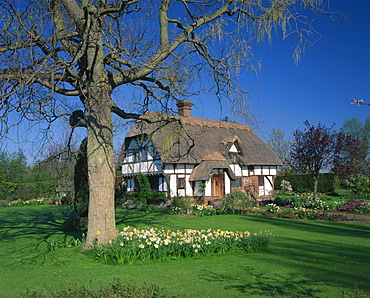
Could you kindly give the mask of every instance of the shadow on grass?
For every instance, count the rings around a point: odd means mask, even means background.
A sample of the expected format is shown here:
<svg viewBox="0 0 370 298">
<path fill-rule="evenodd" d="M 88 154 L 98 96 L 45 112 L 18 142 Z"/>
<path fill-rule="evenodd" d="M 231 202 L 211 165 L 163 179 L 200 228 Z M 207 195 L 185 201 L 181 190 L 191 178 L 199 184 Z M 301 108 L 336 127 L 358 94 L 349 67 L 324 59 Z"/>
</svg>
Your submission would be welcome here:
<svg viewBox="0 0 370 298">
<path fill-rule="evenodd" d="M 66 221 L 69 217 L 71 213 L 71 206 L 41 206 L 37 207 L 24 207 L 4 208 L 0 209 L 0 255 L 6 259 L 24 263 L 43 263 L 49 251 L 48 244 L 54 241 L 59 241 L 64 240 L 68 237 L 72 237 L 76 238 L 81 237 L 81 232 L 68 231 L 66 228 Z"/>
<path fill-rule="evenodd" d="M 308 232 L 319 233 L 334 234 L 338 236 L 353 237 L 370 237 L 370 225 L 353 223 L 336 222 L 322 221 L 298 220 L 292 219 L 270 218 L 259 216 L 246 216 L 245 218 L 249 221 L 255 222 L 266 223 L 270 223 L 271 225 L 278 226 L 288 229 L 291 229 L 296 231 L 303 230 Z"/>
<path fill-rule="evenodd" d="M 164 219 L 167 223 L 169 215 L 161 213 L 148 213 L 137 210 L 131 210 L 118 209 L 116 212 L 116 222 L 117 226 L 126 226 L 145 227 L 149 226 L 152 227 L 156 227 L 160 226 Z"/>
<path fill-rule="evenodd" d="M 250 222 L 260 225 L 264 224 L 270 228 L 275 236 L 267 252 L 251 255 L 249 259 L 255 259 L 259 267 L 245 267 L 245 273 L 237 277 L 226 274 L 221 274 L 212 270 L 206 270 L 202 278 L 207 281 L 229 282 L 225 289 L 232 288 L 249 295 L 268 295 L 280 297 L 307 296 L 316 296 L 323 297 L 324 293 L 318 291 L 324 287 L 328 287 L 352 289 L 357 286 L 364 291 L 370 292 L 369 278 L 370 274 L 370 260 L 368 256 L 370 245 L 370 226 L 347 223 L 318 222 L 283 219 L 266 218 L 254 216 L 245 217 Z M 277 234 L 273 231 L 275 226 Z"/>
<path fill-rule="evenodd" d="M 368 256 L 368 247 L 355 248 L 350 245 L 319 241 L 302 240 L 286 237 L 286 246 L 282 248 L 273 247 L 269 251 L 249 255 L 244 266 L 240 264 L 236 274 L 231 267 L 230 271 L 219 272 L 215 269 L 207 268 L 198 277 L 209 283 L 223 283 L 225 290 L 232 289 L 241 293 L 240 297 L 264 297 L 268 296 L 275 297 L 332 297 L 336 295 L 328 295 L 332 289 L 344 289 L 349 290 L 357 287 L 362 290 L 370 293 L 370 285 L 369 281 L 370 271 L 370 264 Z"/>
<path fill-rule="evenodd" d="M 232 289 L 240 292 L 243 297 L 264 297 L 268 296 L 275 297 L 316 297 L 321 295 L 321 291 L 315 288 L 322 286 L 322 282 L 318 281 L 314 281 L 299 275 L 291 273 L 283 277 L 278 275 L 274 276 L 267 273 L 260 273 L 256 272 L 251 268 L 246 268 L 244 274 L 238 277 L 222 274 L 209 270 L 205 270 L 202 279 L 209 283 L 220 282 L 230 284 L 224 287 L 226 291 Z"/>
</svg>

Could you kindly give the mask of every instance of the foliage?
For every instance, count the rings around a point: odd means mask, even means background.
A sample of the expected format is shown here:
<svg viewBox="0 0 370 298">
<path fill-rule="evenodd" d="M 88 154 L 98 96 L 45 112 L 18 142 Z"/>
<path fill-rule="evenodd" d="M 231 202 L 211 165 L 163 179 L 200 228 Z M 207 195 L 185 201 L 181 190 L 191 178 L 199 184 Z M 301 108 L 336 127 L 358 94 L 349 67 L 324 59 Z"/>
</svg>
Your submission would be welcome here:
<svg viewBox="0 0 370 298">
<path fill-rule="evenodd" d="M 138 229 L 130 227 L 125 227 L 118 235 L 116 239 L 107 245 L 101 246 L 97 245 L 94 249 L 96 258 L 110 264 L 131 264 L 136 261 L 141 260 L 153 259 L 162 260 L 192 257 L 214 253 L 223 253 L 235 250 L 241 250 L 247 252 L 254 252 L 267 249 L 268 245 L 272 236 L 270 232 L 263 232 L 252 235 L 248 232 L 214 230 L 210 229 L 206 230 L 196 230 L 190 229 L 173 231 L 162 229 L 152 228 Z"/>
<path fill-rule="evenodd" d="M 355 174 L 357 175 L 352 175 L 345 180 L 345 186 L 351 190 L 354 194 L 359 194 L 370 193 L 370 177 L 362 174 Z"/>
<path fill-rule="evenodd" d="M 203 205 L 193 204 L 192 207 L 193 213 L 200 217 L 207 216 L 219 215 L 220 213 L 220 208 L 214 208 L 214 206 L 210 205 Z"/>
<path fill-rule="evenodd" d="M 361 199 L 351 198 L 351 196 L 344 196 L 348 200 L 340 199 L 339 201 L 335 200 L 328 196 L 322 195 L 316 197 L 315 200 L 313 193 L 294 193 L 294 195 L 287 198 L 277 198 L 274 200 L 268 200 L 261 202 L 261 206 L 268 207 L 265 215 L 272 214 L 276 214 L 280 217 L 289 218 L 297 218 L 317 220 L 339 221 L 347 219 L 344 215 L 333 213 L 339 211 L 345 211 L 353 213 L 370 213 L 370 202 L 365 201 L 370 199 L 370 197 L 365 196 Z M 282 211 L 278 210 L 279 206 L 293 209 L 286 209 Z M 293 210 L 293 215 L 285 214 L 286 213 L 292 213 Z"/>
<path fill-rule="evenodd" d="M 293 191 L 293 189 L 290 182 L 286 180 L 283 179 L 281 182 L 280 187 L 281 190 L 291 192 L 289 191 Z"/>
<path fill-rule="evenodd" d="M 147 176 L 140 172 L 135 176 L 135 188 L 138 200 L 139 200 L 144 204 L 148 204 L 149 200 L 150 201 L 152 194 L 151 188 L 149 180 Z"/>
<path fill-rule="evenodd" d="M 44 289 L 43 293 L 31 290 L 27 290 L 26 294 L 21 295 L 22 298 L 32 298 L 36 297 L 45 298 L 52 298 L 56 297 L 63 298 L 73 298 L 77 297 L 82 298 L 98 298 L 102 297 L 109 298 L 132 298 L 171 297 L 179 297 L 181 296 L 169 295 L 164 289 L 160 289 L 158 286 L 152 285 L 147 285 L 145 284 L 139 287 L 131 283 L 122 283 L 117 277 L 113 282 L 106 286 L 98 288 L 91 283 L 90 287 L 83 285 L 84 286 L 76 285 L 71 285 L 63 289 L 58 290 L 54 291 L 49 291 Z"/>
<path fill-rule="evenodd" d="M 87 154 L 87 137 L 81 143 L 78 153 L 76 164 L 74 170 L 74 176 L 75 198 L 75 204 L 74 202 L 75 211 L 82 217 L 88 217 L 89 195 L 88 173 Z"/>
<path fill-rule="evenodd" d="M 44 169 L 40 169 L 37 165 L 33 167 L 27 165 L 27 161 L 25 156 L 21 152 L 9 154 L 0 151 L 0 200 L 8 201 L 8 202 L 17 200 L 28 201 L 41 197 L 51 197 L 55 195 L 56 180 L 45 172 Z"/>
<path fill-rule="evenodd" d="M 365 140 L 339 132 L 337 139 L 337 145 L 335 150 L 335 154 L 336 158 L 334 159 L 332 171 L 341 177 L 341 182 L 350 176 L 358 174 L 370 174 L 370 171 L 367 159 L 367 155 L 369 154 L 369 140 Z"/>
<path fill-rule="evenodd" d="M 247 209 L 252 206 L 252 203 L 249 196 L 245 193 L 241 191 L 237 191 L 230 193 L 223 199 L 220 207 L 226 210 L 229 210 L 234 213 L 235 210 L 238 209 L 244 210 Z"/>
<path fill-rule="evenodd" d="M 268 204 L 266 205 L 267 209 L 266 212 L 270 213 L 274 213 L 275 214 L 279 212 L 280 211 L 280 207 L 273 203 Z"/>
<path fill-rule="evenodd" d="M 316 219 L 317 215 L 323 213 L 319 210 L 309 208 L 301 207 L 295 207 L 294 209 L 294 213 L 297 214 L 298 217 L 302 219 Z"/>
<path fill-rule="evenodd" d="M 12 207 L 19 206 L 36 206 L 49 204 L 53 201 L 52 200 L 44 198 L 35 198 L 37 199 L 26 200 L 26 201 L 18 199 L 18 200 L 8 202 L 8 206 Z"/>
<path fill-rule="evenodd" d="M 159 204 L 164 203 L 167 199 L 166 193 L 162 192 L 156 192 L 151 190 L 151 187 L 150 182 L 147 176 L 140 172 L 135 176 L 135 190 L 134 192 L 130 192 L 126 194 L 126 200 L 129 201 L 137 201 L 141 202 L 141 205 L 155 204 Z"/>
<path fill-rule="evenodd" d="M 292 199 L 292 197 L 286 198 L 276 197 L 278 198 L 274 198 L 276 199 L 272 201 L 278 206 L 282 207 L 292 204 L 293 197 Z"/>
<path fill-rule="evenodd" d="M 355 138 L 360 139 L 364 141 L 369 145 L 370 141 L 370 117 L 368 117 L 365 121 L 364 123 L 360 122 L 358 118 L 352 118 L 345 121 L 344 122 L 342 126 L 341 130 L 344 134 L 355 137 Z"/>
<path fill-rule="evenodd" d="M 134 209 L 141 209 L 143 205 L 143 202 L 136 199 L 137 195 L 134 193 L 129 193 L 127 196 L 127 200 L 122 204 L 122 208 L 125 209 L 131 210 Z"/>
<path fill-rule="evenodd" d="M 318 189 L 319 174 L 321 170 L 329 168 L 332 164 L 335 158 L 335 151 L 337 144 L 337 134 L 333 131 L 333 127 L 329 128 L 320 123 L 316 126 L 312 125 L 306 120 L 304 123 L 306 127 L 302 130 L 298 129 L 293 133 L 294 140 L 290 154 L 292 162 L 292 168 L 298 173 L 311 175 L 313 182 L 313 186 L 312 190 L 316 196 Z"/>
<path fill-rule="evenodd" d="M 370 202 L 368 203 L 364 200 L 348 200 L 345 204 L 345 205 L 338 207 L 339 212 L 340 211 L 344 211 L 356 213 L 362 213 L 367 211 L 370 210 Z"/>
<path fill-rule="evenodd" d="M 278 190 L 282 189 L 283 180 L 288 182 L 291 184 L 293 191 L 298 192 L 303 192 L 301 193 L 312 191 L 313 187 L 313 182 L 312 178 L 308 175 L 277 175 L 275 181 L 275 189 Z M 334 191 L 337 187 L 338 183 L 338 178 L 335 174 L 329 173 L 320 173 L 319 178 L 317 191 L 321 193 L 325 193 Z"/>
<path fill-rule="evenodd" d="M 197 199 L 187 196 L 174 196 L 172 199 L 172 201 L 171 206 L 174 208 L 178 208 L 178 210 L 186 210 L 186 212 L 190 212 L 193 208 L 193 204 L 197 204 Z"/>
<path fill-rule="evenodd" d="M 82 238 L 74 238 L 68 237 L 67 239 L 59 240 L 60 241 L 55 241 L 48 243 L 48 246 L 49 250 L 53 251 L 60 248 L 69 248 L 78 246 L 81 247 L 83 243 L 84 239 Z"/>
</svg>

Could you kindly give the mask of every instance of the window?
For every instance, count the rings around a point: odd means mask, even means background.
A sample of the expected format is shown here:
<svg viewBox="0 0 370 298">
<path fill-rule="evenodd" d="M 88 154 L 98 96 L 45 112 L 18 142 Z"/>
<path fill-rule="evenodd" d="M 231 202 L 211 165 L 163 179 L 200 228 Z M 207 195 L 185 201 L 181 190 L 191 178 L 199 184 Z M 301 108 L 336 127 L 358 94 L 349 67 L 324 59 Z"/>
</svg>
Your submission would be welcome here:
<svg viewBox="0 0 370 298">
<path fill-rule="evenodd" d="M 151 186 L 151 190 L 155 192 L 166 192 L 167 190 L 167 181 L 165 177 L 163 176 L 148 176 L 149 181 Z"/>
<path fill-rule="evenodd" d="M 148 151 L 146 147 L 140 147 L 136 149 L 134 149 L 132 150 L 134 157 L 134 162 L 138 162 L 147 161 L 148 159 Z"/>
<path fill-rule="evenodd" d="M 177 181 L 177 188 L 180 189 L 185 189 L 185 178 L 178 178 Z"/>
<path fill-rule="evenodd" d="M 232 164 L 236 164 L 237 162 L 237 158 L 239 153 L 240 155 L 239 145 L 238 147 L 237 143 L 234 143 L 230 148 L 228 154 L 228 156 Z"/>
<path fill-rule="evenodd" d="M 242 178 L 243 177 L 237 177 L 235 181 L 231 181 L 231 188 L 241 188 L 243 187 Z"/>
<path fill-rule="evenodd" d="M 237 153 L 235 152 L 230 152 L 228 153 L 229 157 L 229 158 L 232 164 L 236 164 L 237 162 Z"/>
<path fill-rule="evenodd" d="M 264 186 L 264 176 L 258 176 L 258 185 L 260 186 Z"/>
</svg>

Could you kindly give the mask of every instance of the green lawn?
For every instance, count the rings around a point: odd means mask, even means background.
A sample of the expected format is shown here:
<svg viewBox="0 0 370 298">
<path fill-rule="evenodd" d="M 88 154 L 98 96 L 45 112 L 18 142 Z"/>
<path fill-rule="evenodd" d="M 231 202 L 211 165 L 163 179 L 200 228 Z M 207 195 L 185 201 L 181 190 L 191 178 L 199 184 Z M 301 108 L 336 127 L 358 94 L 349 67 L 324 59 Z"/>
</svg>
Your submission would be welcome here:
<svg viewBox="0 0 370 298">
<path fill-rule="evenodd" d="M 247 230 L 252 233 L 266 230 L 270 230 L 275 236 L 268 251 L 250 254 L 238 253 L 222 254 L 196 259 L 185 259 L 162 262 L 150 261 L 121 266 L 111 266 L 97 262 L 87 254 L 81 252 L 76 248 L 65 248 L 48 252 L 47 243 L 78 235 L 64 230 L 64 221 L 68 216 L 70 206 L 40 206 L 36 207 L 0 208 L 0 231 L 1 235 L 0 248 L 0 297 L 16 297 L 27 289 L 40 291 L 44 288 L 55 289 L 75 283 L 96 286 L 105 285 L 112 282 L 114 278 L 119 278 L 122 282 L 131 281 L 136 284 L 151 283 L 166 288 L 169 293 L 186 295 L 193 297 L 303 297 L 311 296 L 324 297 L 341 297 L 342 291 L 351 292 L 356 286 L 370 295 L 370 226 L 350 223 L 315 222 L 306 220 L 296 220 L 239 215 L 227 215 L 207 217 L 190 217 L 143 213 L 137 211 L 117 210 L 117 221 L 119 228 L 128 225 L 139 227 L 163 227 L 173 230 L 188 228 L 199 229 Z"/>
</svg>

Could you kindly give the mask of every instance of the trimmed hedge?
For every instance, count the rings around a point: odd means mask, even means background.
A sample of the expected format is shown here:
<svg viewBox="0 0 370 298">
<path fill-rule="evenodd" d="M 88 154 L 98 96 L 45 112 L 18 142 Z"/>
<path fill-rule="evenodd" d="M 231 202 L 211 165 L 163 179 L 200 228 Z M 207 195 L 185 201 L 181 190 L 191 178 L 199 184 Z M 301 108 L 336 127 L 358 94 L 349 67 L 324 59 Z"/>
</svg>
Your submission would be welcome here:
<svg viewBox="0 0 370 298">
<path fill-rule="evenodd" d="M 294 191 L 299 192 L 309 192 L 313 191 L 313 179 L 311 175 L 282 175 L 276 177 L 275 182 L 275 190 L 281 190 L 281 184 L 282 180 L 289 181 Z M 319 179 L 318 188 L 318 192 L 325 193 L 335 191 L 337 187 L 338 183 L 338 178 L 335 174 L 329 173 L 320 174 Z"/>
</svg>

